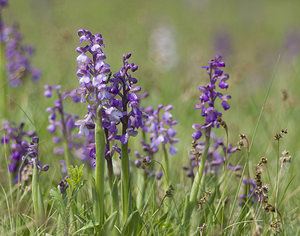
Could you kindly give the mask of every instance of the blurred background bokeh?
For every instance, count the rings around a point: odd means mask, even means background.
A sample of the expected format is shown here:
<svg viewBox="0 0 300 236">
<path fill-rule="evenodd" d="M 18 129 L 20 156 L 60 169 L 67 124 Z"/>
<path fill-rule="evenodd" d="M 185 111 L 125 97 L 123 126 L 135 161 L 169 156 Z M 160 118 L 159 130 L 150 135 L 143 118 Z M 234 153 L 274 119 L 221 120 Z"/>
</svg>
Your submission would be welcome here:
<svg viewBox="0 0 300 236">
<path fill-rule="evenodd" d="M 298 156 L 299 130 L 299 87 L 300 18 L 299 14 L 300 4 L 298 0 L 281 1 L 277 0 L 254 0 L 250 1 L 238 0 L 217 1 L 203 0 L 102 1 L 90 0 L 12 0 L 8 9 L 3 12 L 3 18 L 10 24 L 17 22 L 24 37 L 24 42 L 35 46 L 36 52 L 33 64 L 42 70 L 42 77 L 38 84 L 10 90 L 10 104 L 18 103 L 18 106 L 11 106 L 15 121 L 25 120 L 28 115 L 33 121 L 37 130 L 44 130 L 48 123 L 45 108 L 53 103 L 43 97 L 43 85 L 48 84 L 53 85 L 62 84 L 64 90 L 71 90 L 79 87 L 76 71 L 77 62 L 75 48 L 79 45 L 77 30 L 81 28 L 103 35 L 107 60 L 114 72 L 121 67 L 123 53 L 131 52 L 134 56 L 130 59 L 140 67 L 136 74 L 144 91 L 149 92 L 149 97 L 142 102 L 146 106 L 174 104 L 174 118 L 179 121 L 178 136 L 182 141 L 178 144 L 179 152 L 173 160 L 180 160 L 170 163 L 178 168 L 172 175 L 178 174 L 179 164 L 188 162 L 188 154 L 190 147 L 193 123 L 200 123 L 200 112 L 193 109 L 198 100 L 199 92 L 196 87 L 207 83 L 207 74 L 201 67 L 217 54 L 222 55 L 226 65 L 225 72 L 230 75 L 228 94 L 232 95 L 230 110 L 223 114 L 229 128 L 229 140 L 235 144 L 238 140 L 238 133 L 244 133 L 252 139 L 257 120 L 269 88 L 271 89 L 258 127 L 253 145 L 253 163 L 256 163 L 259 158 L 272 152 L 273 148 L 273 135 L 283 128 L 288 128 L 291 132 L 285 140 L 293 156 Z M 76 108 L 82 116 L 86 110 L 82 104 Z M 28 96 L 20 98 L 18 94 L 25 91 Z M 224 137 L 224 129 L 216 132 Z M 180 176 L 184 179 L 184 171 Z M 282 94 L 288 95 L 283 99 Z M 299 164 L 299 160 L 294 162 Z"/>
</svg>

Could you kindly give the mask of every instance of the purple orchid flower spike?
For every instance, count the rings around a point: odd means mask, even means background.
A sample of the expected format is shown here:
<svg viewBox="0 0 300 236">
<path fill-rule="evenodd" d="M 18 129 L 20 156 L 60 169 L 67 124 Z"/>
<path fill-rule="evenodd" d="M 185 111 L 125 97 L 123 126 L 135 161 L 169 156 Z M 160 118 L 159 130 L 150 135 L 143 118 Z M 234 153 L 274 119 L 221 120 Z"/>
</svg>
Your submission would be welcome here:
<svg viewBox="0 0 300 236">
<path fill-rule="evenodd" d="M 21 175 L 20 175 L 24 167 L 23 161 L 22 158 L 26 154 L 28 145 L 27 143 L 27 139 L 30 138 L 34 137 L 35 133 L 34 131 L 25 132 L 24 129 L 25 124 L 26 123 L 22 122 L 18 125 L 17 125 L 13 122 L 5 122 L 4 125 L 4 131 L 5 135 L 1 138 L 1 143 L 4 145 L 9 145 L 10 155 L 9 160 L 10 158 L 9 171 L 13 174 L 15 182 L 17 182 L 22 178 Z"/>
<path fill-rule="evenodd" d="M 65 155 L 66 166 L 69 166 L 72 158 L 76 157 L 80 159 L 84 162 L 86 162 L 91 164 L 95 161 L 89 157 L 89 144 L 94 141 L 94 134 L 93 130 L 95 126 L 91 123 L 86 125 L 86 120 L 78 120 L 78 116 L 74 114 L 70 114 L 65 112 L 63 103 L 66 98 L 70 97 L 76 103 L 80 101 L 80 97 L 78 94 L 77 90 L 68 91 L 61 93 L 61 85 L 53 86 L 45 85 L 45 89 L 44 96 L 48 98 L 52 97 L 54 91 L 57 94 L 58 98 L 54 103 L 54 107 L 49 107 L 46 111 L 50 113 L 48 118 L 50 125 L 48 125 L 47 130 L 55 135 L 53 138 L 53 142 L 55 143 L 54 153 L 57 155 Z M 79 124 L 79 135 L 75 132 Z M 83 138 L 84 135 L 87 138 Z"/>
<path fill-rule="evenodd" d="M 40 71 L 31 65 L 30 61 L 32 56 L 34 55 L 34 48 L 28 45 L 24 45 L 21 43 L 22 39 L 22 36 L 20 32 L 18 32 L 17 26 L 11 27 L 5 25 L 1 22 L 1 33 L 0 42 L 4 44 L 5 47 L 6 70 L 9 80 L 9 84 L 13 87 L 17 87 L 22 85 L 26 77 L 31 77 L 32 81 L 35 82 L 39 80 L 40 76 Z M 1 5 L 5 4 L 4 0 Z"/>
<path fill-rule="evenodd" d="M 141 144 L 143 145 L 143 150 L 146 154 L 144 156 L 135 151 L 137 159 L 138 158 L 136 162 L 136 166 L 144 169 L 149 175 L 148 167 L 151 162 L 154 158 L 155 153 L 159 152 L 160 146 L 162 149 L 166 149 L 166 145 L 169 144 L 169 153 L 174 156 L 178 151 L 174 144 L 175 144 L 180 140 L 175 137 L 177 133 L 174 127 L 178 122 L 175 119 L 174 121 L 171 112 L 174 106 L 170 105 L 164 106 L 159 104 L 156 111 L 153 107 L 148 107 L 143 111 L 146 117 L 144 124 L 143 130 L 145 134 L 149 136 L 150 142 L 147 144 L 145 140 L 141 140 Z M 158 173 L 160 177 L 156 179 L 161 179 L 162 173 Z M 159 117 L 162 110 L 163 114 Z"/>
<path fill-rule="evenodd" d="M 195 107 L 196 110 L 201 109 L 201 116 L 205 117 L 205 121 L 202 125 L 196 124 L 192 126 L 196 131 L 192 136 L 195 141 L 201 138 L 203 130 L 207 129 L 209 127 L 219 127 L 219 120 L 222 116 L 222 113 L 215 108 L 215 104 L 217 100 L 221 100 L 221 105 L 226 112 L 230 107 L 227 101 L 231 99 L 231 95 L 224 95 L 220 92 L 216 92 L 217 84 L 220 89 L 227 89 L 228 87 L 227 81 L 229 78 L 229 74 L 223 74 L 223 71 L 219 68 L 225 67 L 225 63 L 221 61 L 222 57 L 217 55 L 214 59 L 208 62 L 209 66 L 203 66 L 207 71 L 210 81 L 206 86 L 200 86 L 198 90 L 202 93 L 199 98 L 200 102 Z"/>
</svg>

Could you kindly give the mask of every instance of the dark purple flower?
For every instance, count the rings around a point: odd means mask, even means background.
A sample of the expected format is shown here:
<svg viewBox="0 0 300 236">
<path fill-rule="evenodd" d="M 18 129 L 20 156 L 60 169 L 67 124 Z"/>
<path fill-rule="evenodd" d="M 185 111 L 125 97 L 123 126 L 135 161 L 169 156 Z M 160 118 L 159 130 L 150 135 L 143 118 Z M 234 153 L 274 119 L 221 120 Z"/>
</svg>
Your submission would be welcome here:
<svg viewBox="0 0 300 236">
<path fill-rule="evenodd" d="M 200 98 L 199 96 L 200 103 L 195 106 L 195 109 L 201 109 L 201 116 L 206 117 L 203 125 L 194 124 L 193 127 L 196 131 L 192 136 L 194 140 L 198 140 L 202 135 L 202 131 L 207 129 L 209 127 L 219 127 L 219 122 L 218 120 L 222 118 L 222 113 L 217 110 L 215 106 L 215 103 L 217 99 L 221 100 L 223 102 L 221 104 L 224 110 L 228 110 L 230 107 L 227 101 L 232 97 L 229 95 L 224 95 L 216 90 L 218 83 L 219 89 L 227 89 L 228 85 L 226 81 L 230 78 L 228 74 L 223 74 L 223 71 L 219 68 L 225 67 L 225 63 L 221 61 L 222 57 L 217 55 L 214 59 L 208 62 L 209 66 L 202 66 L 206 69 L 209 76 L 209 83 L 205 86 L 200 86 L 199 90 L 201 93 Z"/>
<path fill-rule="evenodd" d="M 24 149 L 25 147 L 25 152 L 23 156 L 22 155 L 22 160 L 28 165 L 36 165 L 39 170 L 40 168 L 40 171 L 48 171 L 49 167 L 49 165 L 44 165 L 42 166 L 40 161 L 39 158 L 39 138 L 36 136 L 34 136 L 29 144 L 25 142 L 22 142 Z"/>
<path fill-rule="evenodd" d="M 0 7 L 6 7 L 7 7 L 8 3 L 8 1 L 6 0 L 0 0 Z M 1 11 L 1 8 L 0 9 Z"/>
<path fill-rule="evenodd" d="M 1 141 L 3 145 L 9 145 L 10 156 L 9 159 L 10 159 L 9 170 L 14 176 L 14 180 L 17 182 L 21 178 L 20 174 L 22 169 L 23 169 L 24 165 L 22 165 L 22 158 L 27 152 L 29 145 L 26 140 L 30 138 L 34 137 L 35 133 L 34 131 L 26 132 L 24 131 L 24 127 L 25 123 L 21 121 L 20 125 L 16 125 L 15 123 L 11 122 L 5 122 L 4 125 L 4 130 L 5 136 L 1 137 Z"/>
<path fill-rule="evenodd" d="M 247 194 L 243 194 L 239 196 L 240 200 L 239 204 L 242 205 L 242 204 L 247 202 L 247 200 L 249 205 L 249 203 L 253 204 L 259 200 L 259 196 L 257 195 L 255 191 L 256 189 L 256 183 L 254 179 L 248 179 L 250 180 L 244 179 L 242 181 L 244 184 L 246 188 Z"/>
<path fill-rule="evenodd" d="M 65 177 L 59 182 L 58 189 L 60 190 L 61 194 L 65 194 L 66 192 L 67 187 L 68 189 L 68 182 L 66 180 L 67 176 Z"/>
</svg>

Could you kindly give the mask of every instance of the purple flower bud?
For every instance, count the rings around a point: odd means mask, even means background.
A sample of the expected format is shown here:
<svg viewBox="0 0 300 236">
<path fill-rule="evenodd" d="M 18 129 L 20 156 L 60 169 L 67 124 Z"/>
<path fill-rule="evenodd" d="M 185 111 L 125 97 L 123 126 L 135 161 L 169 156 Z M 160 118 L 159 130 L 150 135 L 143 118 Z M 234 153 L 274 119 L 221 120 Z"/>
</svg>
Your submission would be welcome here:
<svg viewBox="0 0 300 236">
<path fill-rule="evenodd" d="M 134 65 L 131 69 L 132 72 L 136 72 L 134 71 L 138 70 L 138 66 L 136 65 Z"/>
<path fill-rule="evenodd" d="M 163 174 L 163 172 L 159 172 L 156 176 L 157 180 L 160 180 L 162 178 Z"/>
<path fill-rule="evenodd" d="M 47 89 L 44 93 L 44 96 L 50 98 L 52 95 L 52 91 L 48 90 Z"/>
<path fill-rule="evenodd" d="M 24 140 L 23 140 L 21 144 L 23 146 L 21 147 L 28 148 L 30 147 L 28 143 Z"/>
<path fill-rule="evenodd" d="M 222 105 L 224 109 L 224 110 L 228 110 L 230 108 L 229 104 L 225 101 L 224 102 L 223 100 Z"/>
<path fill-rule="evenodd" d="M 128 54 L 127 52 L 126 59 L 126 60 L 130 58 L 132 54 L 129 52 Z"/>
<path fill-rule="evenodd" d="M 39 138 L 36 136 L 35 136 L 32 138 L 32 142 L 38 144 L 39 142 Z"/>
<path fill-rule="evenodd" d="M 47 125 L 47 130 L 51 132 L 52 133 L 56 131 L 56 125 L 52 124 L 51 123 L 48 127 Z"/>
<path fill-rule="evenodd" d="M 141 162 L 138 158 L 135 162 L 135 166 L 139 168 L 141 167 Z"/>
<path fill-rule="evenodd" d="M 41 169 L 41 171 L 45 171 L 45 172 L 49 170 L 49 165 L 47 164 L 48 165 L 44 165 Z"/>
<path fill-rule="evenodd" d="M 95 124 L 91 122 L 86 122 L 85 124 L 88 129 L 94 129 L 95 128 Z"/>
<path fill-rule="evenodd" d="M 55 143 L 60 143 L 62 141 L 59 137 L 55 136 L 54 136 L 52 140 L 54 144 Z"/>
<path fill-rule="evenodd" d="M 175 155 L 178 151 L 178 150 L 174 145 L 170 145 L 169 152 L 171 155 Z"/>
<path fill-rule="evenodd" d="M 3 136 L 1 139 L 1 143 L 4 144 L 8 144 L 9 140 L 9 137 L 7 136 Z"/>
<path fill-rule="evenodd" d="M 200 131 L 196 131 L 195 134 L 194 132 L 192 136 L 194 140 L 197 140 L 201 138 L 202 134 L 202 132 Z"/>
</svg>

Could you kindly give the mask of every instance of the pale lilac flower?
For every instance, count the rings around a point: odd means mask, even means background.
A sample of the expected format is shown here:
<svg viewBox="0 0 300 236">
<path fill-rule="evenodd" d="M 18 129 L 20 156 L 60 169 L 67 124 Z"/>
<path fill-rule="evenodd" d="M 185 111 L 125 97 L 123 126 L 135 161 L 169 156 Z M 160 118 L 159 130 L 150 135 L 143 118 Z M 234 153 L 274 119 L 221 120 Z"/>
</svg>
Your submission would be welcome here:
<svg viewBox="0 0 300 236">
<path fill-rule="evenodd" d="M 40 71 L 31 65 L 30 60 L 34 53 L 33 47 L 26 45 L 21 44 L 22 36 L 20 32 L 18 32 L 17 26 L 11 27 L 7 26 L 3 24 L 1 26 L 1 35 L 0 40 L 5 46 L 6 67 L 6 71 L 9 79 L 9 83 L 12 87 L 16 87 L 22 85 L 26 77 L 31 77 L 32 81 L 35 82 L 40 79 Z"/>
</svg>

